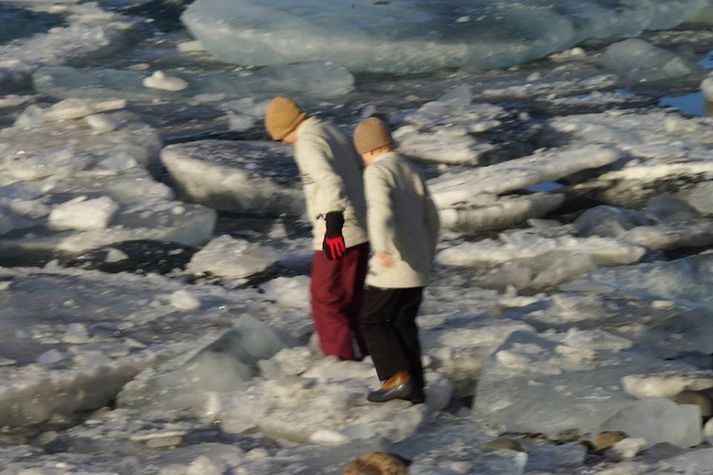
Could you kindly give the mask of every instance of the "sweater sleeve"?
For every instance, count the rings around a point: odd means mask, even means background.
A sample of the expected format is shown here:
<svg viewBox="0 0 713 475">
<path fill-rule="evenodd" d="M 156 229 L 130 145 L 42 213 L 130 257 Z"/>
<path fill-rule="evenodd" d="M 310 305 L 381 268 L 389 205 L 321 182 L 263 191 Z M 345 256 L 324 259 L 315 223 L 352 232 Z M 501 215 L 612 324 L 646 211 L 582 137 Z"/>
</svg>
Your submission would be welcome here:
<svg viewBox="0 0 713 475">
<path fill-rule="evenodd" d="M 400 260 L 400 255 L 394 244 L 395 226 L 393 210 L 392 188 L 389 184 L 387 175 L 376 164 L 366 168 L 364 175 L 364 183 L 367 206 L 367 224 L 370 246 L 374 252 L 385 252 Z"/>
<path fill-rule="evenodd" d="M 323 139 L 311 135 L 298 140 L 295 146 L 295 157 L 301 172 L 307 182 L 316 183 L 317 194 L 314 206 L 315 218 L 322 217 L 331 211 L 344 212 L 347 203 L 344 183 L 341 177 L 335 170 L 334 163 L 335 159 L 329 146 Z"/>
</svg>

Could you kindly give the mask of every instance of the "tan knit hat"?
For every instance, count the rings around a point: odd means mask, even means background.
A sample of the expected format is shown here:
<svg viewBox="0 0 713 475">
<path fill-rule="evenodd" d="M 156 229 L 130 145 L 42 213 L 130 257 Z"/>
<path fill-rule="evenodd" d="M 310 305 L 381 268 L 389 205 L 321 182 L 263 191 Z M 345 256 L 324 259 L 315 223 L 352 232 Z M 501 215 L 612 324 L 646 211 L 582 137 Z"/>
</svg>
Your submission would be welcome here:
<svg viewBox="0 0 713 475">
<path fill-rule="evenodd" d="M 274 140 L 281 140 L 295 129 L 307 116 L 307 115 L 294 100 L 286 96 L 278 96 L 270 101 L 267 108 L 264 121 L 266 130 Z"/>
<path fill-rule="evenodd" d="M 370 117 L 361 122 L 357 127 L 354 134 L 354 144 L 359 154 L 363 154 L 384 146 L 389 146 L 393 145 L 393 140 L 388 126 L 385 121 L 375 117 Z"/>
</svg>

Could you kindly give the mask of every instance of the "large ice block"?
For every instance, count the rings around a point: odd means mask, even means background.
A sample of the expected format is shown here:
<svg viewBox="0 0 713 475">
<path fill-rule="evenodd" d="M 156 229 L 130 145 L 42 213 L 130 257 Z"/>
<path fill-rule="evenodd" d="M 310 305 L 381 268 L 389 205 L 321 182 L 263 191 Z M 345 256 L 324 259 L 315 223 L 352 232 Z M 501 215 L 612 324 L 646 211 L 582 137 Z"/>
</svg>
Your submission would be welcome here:
<svg viewBox="0 0 713 475">
<path fill-rule="evenodd" d="M 539 335 L 525 332 L 516 332 L 496 350 L 486 364 L 476 389 L 474 414 L 513 432 L 538 432 L 551 434 L 568 430 L 593 431 L 620 410 L 635 401 L 622 390 L 618 382 L 622 376 L 658 371 L 665 367 L 672 369 L 690 369 L 684 363 L 666 362 L 632 348 L 632 342 L 600 330 L 582 331 L 572 329 L 564 334 Z"/>
<path fill-rule="evenodd" d="M 285 1 L 281 0 L 260 1 L 198 0 L 187 9 L 182 18 L 189 29 L 213 55 L 226 62 L 257 65 L 280 64 L 317 59 L 330 59 L 354 71 L 372 70 L 399 73 L 415 73 L 456 66 L 468 66 L 482 69 L 511 66 L 569 48 L 588 38 L 635 37 L 644 30 L 670 28 L 682 22 L 697 8 L 704 6 L 704 0 L 605 1 L 499 2 L 491 0 L 468 1 L 398 0 L 375 2 L 368 0 L 341 0 L 325 3 L 318 0 Z"/>
<path fill-rule="evenodd" d="M 151 72 L 141 72 L 125 69 L 76 68 L 68 66 L 41 67 L 33 76 L 33 83 L 36 89 L 46 95 L 58 98 L 79 97 L 99 99 L 122 98 L 134 101 L 171 100 L 190 100 L 197 96 L 220 95 L 225 100 L 259 96 L 266 97 L 278 94 L 288 94 L 305 98 L 333 98 L 350 92 L 354 86 L 354 78 L 347 70 L 331 62 L 317 61 L 309 63 L 270 66 L 254 70 L 228 70 L 209 71 L 183 68 L 161 71 L 166 75 L 186 82 L 186 88 L 179 90 L 166 90 L 146 87 L 144 81 L 151 76 Z"/>
<path fill-rule="evenodd" d="M 278 216 L 282 214 L 298 216 L 305 210 L 296 164 L 292 161 L 290 147 L 277 143 L 253 141 L 225 141 L 209 140 L 168 146 L 161 153 L 161 158 L 181 193 L 190 200 L 221 210 L 260 216 Z"/>
</svg>

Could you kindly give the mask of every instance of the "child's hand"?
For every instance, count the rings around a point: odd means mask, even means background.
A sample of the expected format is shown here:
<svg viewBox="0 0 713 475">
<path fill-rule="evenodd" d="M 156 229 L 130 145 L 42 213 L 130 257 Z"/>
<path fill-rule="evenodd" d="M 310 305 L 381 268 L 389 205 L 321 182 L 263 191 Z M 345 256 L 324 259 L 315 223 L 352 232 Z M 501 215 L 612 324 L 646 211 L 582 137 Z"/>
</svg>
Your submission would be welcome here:
<svg viewBox="0 0 713 475">
<path fill-rule="evenodd" d="M 379 260 L 382 266 L 388 268 L 392 267 L 394 264 L 394 260 L 392 256 L 388 253 L 384 252 L 378 252 L 377 251 L 376 256 Z"/>
</svg>

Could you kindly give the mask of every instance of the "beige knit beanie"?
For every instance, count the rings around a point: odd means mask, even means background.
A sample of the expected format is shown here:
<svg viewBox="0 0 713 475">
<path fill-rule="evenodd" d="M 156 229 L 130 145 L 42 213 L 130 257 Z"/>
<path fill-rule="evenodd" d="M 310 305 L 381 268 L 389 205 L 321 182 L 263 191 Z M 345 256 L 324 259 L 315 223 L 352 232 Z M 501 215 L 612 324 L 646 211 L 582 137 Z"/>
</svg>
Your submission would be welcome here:
<svg viewBox="0 0 713 475">
<path fill-rule="evenodd" d="M 370 117 L 361 122 L 357 127 L 354 134 L 354 144 L 359 154 L 363 154 L 384 146 L 393 146 L 393 140 L 388 126 L 385 121 L 375 117 Z"/>
<path fill-rule="evenodd" d="M 275 140 L 281 140 L 295 129 L 307 116 L 307 115 L 294 100 L 286 96 L 277 96 L 269 102 L 265 116 L 265 127 L 270 136 Z"/>
</svg>

